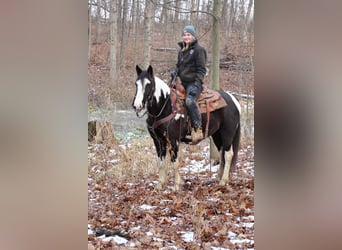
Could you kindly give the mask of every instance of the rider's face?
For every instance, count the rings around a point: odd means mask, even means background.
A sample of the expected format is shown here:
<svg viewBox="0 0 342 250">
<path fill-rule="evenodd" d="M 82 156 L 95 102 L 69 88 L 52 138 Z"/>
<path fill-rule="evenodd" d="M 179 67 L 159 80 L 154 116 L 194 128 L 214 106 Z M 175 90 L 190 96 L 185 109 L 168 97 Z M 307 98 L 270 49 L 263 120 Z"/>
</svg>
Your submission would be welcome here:
<svg viewBox="0 0 342 250">
<path fill-rule="evenodd" d="M 182 35 L 183 42 L 188 43 L 192 42 L 194 38 L 191 33 L 186 32 L 185 31 Z"/>
</svg>

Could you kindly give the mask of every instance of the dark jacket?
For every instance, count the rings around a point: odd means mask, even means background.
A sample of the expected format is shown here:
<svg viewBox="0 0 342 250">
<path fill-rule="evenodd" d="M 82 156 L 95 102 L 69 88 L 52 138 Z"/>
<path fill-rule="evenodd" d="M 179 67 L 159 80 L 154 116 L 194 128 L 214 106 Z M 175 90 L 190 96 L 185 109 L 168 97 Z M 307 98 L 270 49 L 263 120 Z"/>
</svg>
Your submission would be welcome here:
<svg viewBox="0 0 342 250">
<path fill-rule="evenodd" d="M 178 54 L 178 61 L 176 65 L 177 74 L 180 78 L 183 84 L 189 83 L 193 83 L 196 85 L 201 86 L 203 82 L 204 77 L 206 74 L 206 67 L 205 67 L 207 59 L 207 54 L 205 49 L 199 45 L 197 39 L 190 44 L 188 50 L 182 51 L 185 45 L 183 42 L 179 42 L 180 50 Z"/>
</svg>

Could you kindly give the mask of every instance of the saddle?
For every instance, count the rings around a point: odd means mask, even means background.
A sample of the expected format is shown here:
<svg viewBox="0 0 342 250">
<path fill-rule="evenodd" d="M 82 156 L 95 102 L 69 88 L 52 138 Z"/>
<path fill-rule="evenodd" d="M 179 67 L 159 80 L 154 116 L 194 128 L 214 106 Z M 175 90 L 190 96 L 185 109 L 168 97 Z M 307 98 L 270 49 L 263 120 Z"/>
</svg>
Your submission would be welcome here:
<svg viewBox="0 0 342 250">
<path fill-rule="evenodd" d="M 227 105 L 226 101 L 222 98 L 218 91 L 213 90 L 208 88 L 207 86 L 203 85 L 203 89 L 199 96 L 197 100 L 197 104 L 199 108 L 200 113 L 209 113 L 217 109 L 224 108 L 222 107 L 228 106 Z M 186 96 L 186 91 L 181 82 L 178 76 L 171 87 L 172 102 L 174 109 L 174 111 L 182 111 L 179 113 L 183 113 L 182 110 L 184 107 L 184 103 Z"/>
<path fill-rule="evenodd" d="M 227 104 L 225 100 L 221 96 L 218 91 L 213 90 L 208 88 L 207 86 L 203 85 L 203 89 L 199 96 L 197 100 L 197 104 L 199 108 L 200 114 L 207 114 L 207 119 L 205 131 L 205 137 L 208 137 L 208 133 L 210 113 L 215 110 L 225 107 Z M 171 98 L 173 110 L 173 113 L 179 113 L 183 114 L 186 112 L 185 105 L 186 91 L 181 82 L 179 77 L 175 77 L 177 78 L 171 83 Z"/>
</svg>

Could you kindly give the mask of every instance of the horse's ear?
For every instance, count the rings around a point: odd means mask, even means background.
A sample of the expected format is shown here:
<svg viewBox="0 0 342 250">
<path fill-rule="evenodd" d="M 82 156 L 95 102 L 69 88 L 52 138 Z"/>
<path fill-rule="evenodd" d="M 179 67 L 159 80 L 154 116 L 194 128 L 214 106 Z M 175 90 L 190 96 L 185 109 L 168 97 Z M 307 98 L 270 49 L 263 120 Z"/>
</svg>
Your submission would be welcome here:
<svg viewBox="0 0 342 250">
<path fill-rule="evenodd" d="M 139 76 L 142 71 L 142 69 L 137 65 L 136 64 L 136 68 L 137 76 L 138 74 Z"/>
<path fill-rule="evenodd" d="M 148 70 L 147 70 L 149 75 L 152 77 L 153 77 L 153 70 L 151 65 L 149 65 Z"/>
</svg>

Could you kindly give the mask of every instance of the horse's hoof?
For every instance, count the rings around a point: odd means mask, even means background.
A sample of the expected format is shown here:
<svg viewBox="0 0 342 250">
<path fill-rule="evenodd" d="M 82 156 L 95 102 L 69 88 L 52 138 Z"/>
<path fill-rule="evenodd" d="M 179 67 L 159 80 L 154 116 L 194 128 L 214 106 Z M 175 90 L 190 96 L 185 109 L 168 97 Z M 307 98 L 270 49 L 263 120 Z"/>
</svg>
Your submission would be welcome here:
<svg viewBox="0 0 342 250">
<path fill-rule="evenodd" d="M 222 180 L 220 180 L 219 183 L 220 186 L 225 186 L 227 184 L 226 181 Z"/>
<path fill-rule="evenodd" d="M 174 186 L 174 191 L 179 192 L 181 189 L 181 187 L 177 185 Z"/>
<path fill-rule="evenodd" d="M 159 190 L 159 191 L 163 189 L 164 187 L 164 185 L 160 183 L 159 182 L 156 186 L 157 190 Z"/>
</svg>

